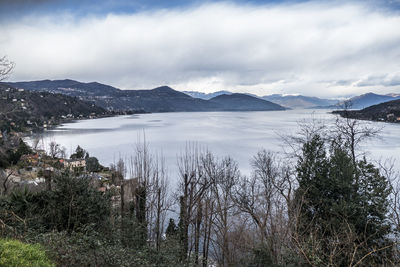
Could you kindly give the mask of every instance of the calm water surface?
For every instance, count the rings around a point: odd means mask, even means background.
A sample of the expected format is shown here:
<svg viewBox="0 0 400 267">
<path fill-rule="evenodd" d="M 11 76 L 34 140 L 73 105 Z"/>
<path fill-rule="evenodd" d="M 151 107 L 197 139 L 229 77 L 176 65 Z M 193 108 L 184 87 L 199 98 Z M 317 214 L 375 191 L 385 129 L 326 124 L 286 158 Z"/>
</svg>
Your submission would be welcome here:
<svg viewBox="0 0 400 267">
<path fill-rule="evenodd" d="M 328 110 L 291 110 L 289 111 L 255 112 L 204 112 L 182 113 L 163 113 L 132 115 L 81 121 L 66 124 L 43 134 L 43 145 L 47 146 L 51 141 L 55 141 L 65 147 L 69 154 L 79 145 L 89 151 L 91 155 L 97 157 L 103 165 L 108 166 L 121 158 L 127 159 L 132 155 L 139 136 L 143 136 L 143 131 L 152 153 L 162 153 L 166 161 L 172 181 L 175 181 L 177 157 L 183 152 L 188 142 L 196 142 L 200 146 L 208 149 L 219 156 L 231 156 L 238 162 L 242 173 L 248 174 L 250 170 L 249 159 L 262 148 L 278 152 L 283 151 L 281 135 L 297 133 L 299 121 L 315 119 L 323 120 L 328 124 L 334 123 L 335 115 L 328 114 Z M 384 126 L 380 139 L 367 143 L 363 148 L 371 159 L 394 158 L 398 167 L 400 163 L 400 124 L 373 123 L 378 126 Z"/>
</svg>

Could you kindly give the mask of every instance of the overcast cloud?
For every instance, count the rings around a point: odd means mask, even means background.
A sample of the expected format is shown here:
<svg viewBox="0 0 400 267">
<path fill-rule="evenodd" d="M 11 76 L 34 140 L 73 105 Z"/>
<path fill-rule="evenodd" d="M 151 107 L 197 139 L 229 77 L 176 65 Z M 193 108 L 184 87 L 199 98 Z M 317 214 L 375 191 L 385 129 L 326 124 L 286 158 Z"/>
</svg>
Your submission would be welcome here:
<svg viewBox="0 0 400 267">
<path fill-rule="evenodd" d="M 70 13 L 60 13 L 44 16 L 26 16 L 17 20 L 3 21 L 0 26 L 0 51 L 17 64 L 10 81 L 69 78 L 84 81 L 96 81 L 127 89 L 150 88 L 166 84 L 180 90 L 194 90 L 206 92 L 225 90 L 256 93 L 262 95 L 273 93 L 296 93 L 328 97 L 356 94 L 372 91 L 383 93 L 400 92 L 400 15 L 395 12 L 376 10 L 371 6 L 356 3 L 344 5 L 340 4 L 310 2 L 301 4 L 284 4 L 259 6 L 222 3 L 216 4 L 207 4 L 190 8 L 139 12 L 132 14 L 114 14 L 77 17 Z"/>
</svg>

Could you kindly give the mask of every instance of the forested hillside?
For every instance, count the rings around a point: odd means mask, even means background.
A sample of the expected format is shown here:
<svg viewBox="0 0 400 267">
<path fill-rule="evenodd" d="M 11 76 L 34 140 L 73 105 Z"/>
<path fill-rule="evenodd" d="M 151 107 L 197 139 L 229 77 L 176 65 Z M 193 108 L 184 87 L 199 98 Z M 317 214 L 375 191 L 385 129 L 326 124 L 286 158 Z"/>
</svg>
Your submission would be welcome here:
<svg viewBox="0 0 400 267">
<path fill-rule="evenodd" d="M 56 125 L 64 119 L 85 118 L 101 116 L 106 114 L 106 110 L 97 106 L 92 103 L 85 102 L 73 97 L 45 92 L 33 92 L 14 88 L 0 83 L 0 130 L 9 132 L 13 130 L 19 132 L 29 129 L 36 129 Z"/>
<path fill-rule="evenodd" d="M 391 101 L 372 106 L 366 108 L 361 110 L 352 110 L 336 111 L 333 113 L 337 113 L 344 117 L 365 120 L 382 121 L 391 122 L 395 122 L 400 123 L 400 100 L 395 100 Z"/>
</svg>

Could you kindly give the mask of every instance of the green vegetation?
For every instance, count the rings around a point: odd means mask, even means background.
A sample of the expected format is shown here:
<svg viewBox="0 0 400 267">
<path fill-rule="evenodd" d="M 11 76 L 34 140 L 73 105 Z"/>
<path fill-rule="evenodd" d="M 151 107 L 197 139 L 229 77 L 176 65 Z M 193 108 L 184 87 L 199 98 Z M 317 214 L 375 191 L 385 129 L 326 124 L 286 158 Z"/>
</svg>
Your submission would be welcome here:
<svg viewBox="0 0 400 267">
<path fill-rule="evenodd" d="M 5 142 L 3 141 L 0 147 L 0 168 L 6 168 L 11 165 L 16 165 L 24 154 L 25 155 L 32 153 L 32 151 L 30 147 L 25 144 L 21 138 L 17 137 L 10 137 L 11 140 L 9 142 Z"/>
<path fill-rule="evenodd" d="M 33 245 L 29 244 L 25 244 L 19 241 L 15 240 L 0 239 L 0 266 L 3 267 L 51 267 L 56 266 L 48 258 L 44 250 L 41 245 L 35 244 Z"/>
<path fill-rule="evenodd" d="M 303 145 L 302 155 L 297 163 L 297 170 L 299 185 L 296 191 L 296 202 L 299 206 L 298 229 L 306 239 L 302 242 L 311 241 L 319 243 L 315 248 L 320 252 L 316 255 L 312 255 L 313 251 L 307 251 L 311 263 L 316 264 L 334 259 L 336 264 L 342 266 L 350 266 L 355 257 L 360 258 L 378 247 L 390 247 L 395 244 L 388 237 L 390 233 L 390 226 L 388 222 L 388 209 L 390 189 L 388 180 L 380 174 L 377 168 L 365 160 L 357 160 L 355 166 L 348 148 L 335 142 L 329 149 L 331 153 L 327 153 L 326 144 L 317 133 L 312 139 Z M 379 253 L 375 253 L 368 258 L 369 265 L 382 265 L 382 259 L 391 260 L 391 252 L 387 250 Z M 359 248 L 354 251 L 353 246 Z"/>
</svg>

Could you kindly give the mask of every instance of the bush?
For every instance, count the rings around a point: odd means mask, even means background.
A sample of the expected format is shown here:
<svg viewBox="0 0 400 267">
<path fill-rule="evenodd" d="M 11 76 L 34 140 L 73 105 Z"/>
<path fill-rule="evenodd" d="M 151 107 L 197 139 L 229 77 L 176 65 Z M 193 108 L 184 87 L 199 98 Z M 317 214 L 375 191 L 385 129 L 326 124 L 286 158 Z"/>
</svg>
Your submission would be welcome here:
<svg viewBox="0 0 400 267">
<path fill-rule="evenodd" d="M 40 245 L 36 244 L 35 245 L 27 244 L 14 240 L 10 240 L 0 239 L 0 266 L 14 267 L 35 266 L 39 267 L 55 266 L 47 257 L 44 251 Z"/>
<path fill-rule="evenodd" d="M 90 157 L 86 159 L 86 168 L 88 172 L 96 172 L 100 170 L 100 165 L 98 159 L 95 157 Z"/>
</svg>

